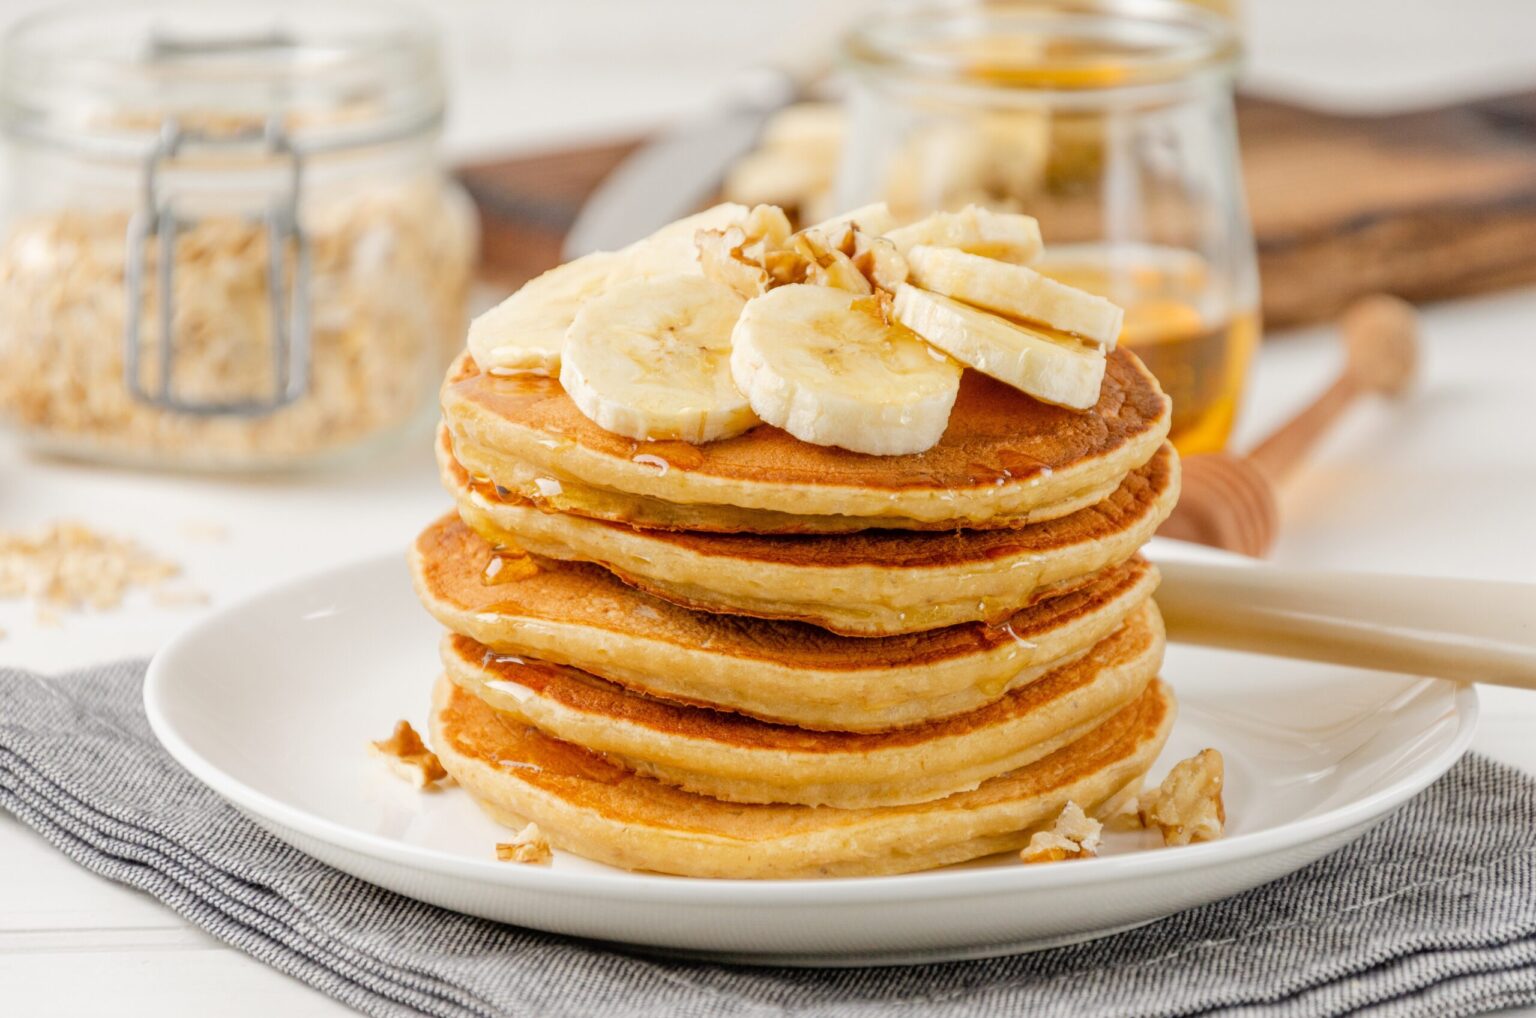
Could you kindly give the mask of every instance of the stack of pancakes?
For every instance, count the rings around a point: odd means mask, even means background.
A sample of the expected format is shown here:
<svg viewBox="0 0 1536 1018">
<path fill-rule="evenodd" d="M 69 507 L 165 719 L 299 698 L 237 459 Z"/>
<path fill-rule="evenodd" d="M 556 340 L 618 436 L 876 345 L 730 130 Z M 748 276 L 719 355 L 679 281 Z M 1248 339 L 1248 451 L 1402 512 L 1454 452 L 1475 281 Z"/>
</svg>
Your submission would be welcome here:
<svg viewBox="0 0 1536 1018">
<path fill-rule="evenodd" d="M 1111 352 L 1099 404 L 1085 413 L 1049 406 L 976 372 L 966 372 L 943 441 L 922 454 L 879 457 L 803 443 L 768 425 L 708 445 L 633 441 L 602 430 L 582 415 L 553 378 L 483 374 L 466 355 L 451 370 L 442 393 L 441 471 L 459 511 L 431 525 L 414 545 L 415 580 L 424 605 L 446 626 L 432 740 L 445 767 L 491 816 L 512 827 L 533 820 L 556 848 L 620 867 L 710 877 L 787 877 L 910 872 L 1020 847 L 1069 802 L 1104 813 L 1137 789 L 1173 721 L 1173 696 L 1158 679 L 1164 633 L 1152 598 L 1157 571 L 1137 554 L 1177 499 L 1178 461 L 1168 443 L 1169 401 L 1132 353 Z"/>
</svg>

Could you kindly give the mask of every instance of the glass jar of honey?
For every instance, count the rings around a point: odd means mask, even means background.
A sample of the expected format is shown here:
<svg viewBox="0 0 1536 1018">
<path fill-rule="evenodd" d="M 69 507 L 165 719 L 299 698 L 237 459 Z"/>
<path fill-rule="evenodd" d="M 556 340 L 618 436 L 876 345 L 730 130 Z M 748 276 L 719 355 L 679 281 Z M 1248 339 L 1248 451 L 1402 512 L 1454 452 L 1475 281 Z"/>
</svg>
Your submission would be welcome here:
<svg viewBox="0 0 1536 1018">
<path fill-rule="evenodd" d="M 477 242 L 473 208 L 443 168 L 438 147 L 445 88 L 435 31 L 425 16 L 385 3 L 320 4 L 283 0 L 244 5 L 183 0 L 72 6 L 35 15 L 10 30 L 0 49 L 0 112 L 6 168 L 5 203 L 0 209 L 0 422 L 35 449 L 117 463 L 218 471 L 328 464 L 408 432 L 434 414 L 433 394 L 449 355 L 461 345 Z"/>
<path fill-rule="evenodd" d="M 1181 0 L 1033 0 L 889 12 L 851 32 L 843 50 L 852 73 L 847 138 L 838 175 L 837 204 L 845 208 L 884 199 L 901 219 L 972 203 L 1031 214 L 1040 220 L 1047 250 L 1036 267 L 1047 274 L 1110 298 L 1127 310 L 1121 341 L 1139 354 L 1173 398 L 1173 440 L 1186 453 L 1221 449 L 1231 430 L 1258 335 L 1256 254 L 1242 190 L 1232 92 L 1238 45 L 1232 20 Z"/>
</svg>

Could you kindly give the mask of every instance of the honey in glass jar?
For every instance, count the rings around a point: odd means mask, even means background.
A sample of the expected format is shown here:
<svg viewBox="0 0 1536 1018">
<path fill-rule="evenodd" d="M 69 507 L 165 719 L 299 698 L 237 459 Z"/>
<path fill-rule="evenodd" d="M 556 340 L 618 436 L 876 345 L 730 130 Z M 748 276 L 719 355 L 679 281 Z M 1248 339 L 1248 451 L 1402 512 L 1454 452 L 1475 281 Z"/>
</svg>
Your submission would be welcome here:
<svg viewBox="0 0 1536 1018">
<path fill-rule="evenodd" d="M 1179 0 L 1036 0 L 886 13 L 852 32 L 844 48 L 854 79 L 836 198 L 844 208 L 884 199 L 901 219 L 974 203 L 1036 216 L 1047 244 L 1040 271 L 1113 300 L 1127 310 L 1121 341 L 1140 355 L 1174 400 L 1173 440 L 1186 453 L 1221 449 L 1231 432 L 1259 331 L 1255 251 L 1241 184 L 1232 94 L 1238 42 L 1231 19 Z"/>
</svg>

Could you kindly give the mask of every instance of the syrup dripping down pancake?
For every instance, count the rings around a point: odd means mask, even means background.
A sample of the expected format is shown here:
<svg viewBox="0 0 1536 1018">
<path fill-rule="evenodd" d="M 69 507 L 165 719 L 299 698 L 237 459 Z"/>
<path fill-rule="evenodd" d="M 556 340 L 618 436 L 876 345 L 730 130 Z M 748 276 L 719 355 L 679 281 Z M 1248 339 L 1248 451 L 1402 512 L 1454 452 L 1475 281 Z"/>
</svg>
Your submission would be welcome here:
<svg viewBox="0 0 1536 1018">
<path fill-rule="evenodd" d="M 1164 634 L 1155 606 L 1149 600 L 1118 629 L 1075 660 L 977 710 L 942 720 L 876 734 L 813 731 L 756 720 L 740 715 L 646 697 L 577 670 L 527 658 L 502 656 L 463 636 L 446 636 L 441 649 L 445 673 L 455 683 L 549 736 L 599 752 L 634 771 L 699 794 L 734 802 L 822 805 L 846 808 L 910 804 L 969 790 L 988 779 L 1036 761 L 1081 736 L 1141 694 L 1161 666 Z"/>
<path fill-rule="evenodd" d="M 1153 679 L 1141 696 L 1071 743 L 1030 764 L 990 779 L 973 790 L 918 804 L 860 809 L 727 803 L 636 774 L 586 749 L 548 737 L 443 677 L 434 696 L 431 742 L 447 770 L 492 818 L 512 828 L 535 821 L 555 848 L 617 867 L 711 878 L 790 878 L 870 875 L 924 870 L 1023 847 L 1036 827 L 1050 823 L 1069 800 L 1100 814 L 1141 781 L 1163 745 L 1176 713 L 1172 694 L 1162 682 Z"/>
<path fill-rule="evenodd" d="M 1050 406 L 976 372 L 966 372 L 945 434 L 938 445 L 920 454 L 876 457 L 802 442 L 765 424 L 737 437 L 696 446 L 678 442 L 636 442 L 605 431 L 583 416 L 553 378 L 529 376 L 500 377 L 482 373 L 466 354 L 450 370 L 440 398 L 459 459 L 471 471 L 548 508 L 656 528 L 751 533 L 833 533 L 877 527 L 936 529 L 1011 527 L 1068 514 L 1103 498 L 1130 472 L 1150 460 L 1163 443 L 1171 418 L 1169 403 L 1156 381 L 1129 350 L 1111 353 L 1099 402 L 1085 413 Z"/>
<path fill-rule="evenodd" d="M 703 613 L 682 608 L 626 585 L 600 566 L 520 556 L 508 561 L 452 513 L 426 528 L 413 546 L 410 565 L 422 604 L 447 628 L 502 653 L 527 656 L 578 668 L 635 690 L 675 701 L 708 705 L 808 728 L 850 731 L 881 731 L 974 710 L 1081 653 L 1116 629 L 1156 589 L 1156 570 L 1139 557 L 1101 571 L 1074 589 L 1029 606 L 998 625 L 971 623 L 907 635 L 867 639 L 844 637 L 804 623 Z"/>
<path fill-rule="evenodd" d="M 445 435 L 440 435 L 439 456 L 444 480 L 466 524 L 492 544 L 519 546 L 544 557 L 599 563 L 635 587 L 679 605 L 703 610 L 809 622 L 844 635 L 867 637 L 917 632 L 970 621 L 999 622 L 1030 603 L 1080 584 L 1084 579 L 1134 555 L 1172 510 L 1179 488 L 1178 459 L 1167 444 L 1101 501 L 1068 516 L 1014 530 L 971 530 L 948 532 L 873 530 L 847 535 L 790 535 L 714 534 L 650 530 L 566 513 L 551 513 L 474 481 L 453 457 Z"/>
</svg>

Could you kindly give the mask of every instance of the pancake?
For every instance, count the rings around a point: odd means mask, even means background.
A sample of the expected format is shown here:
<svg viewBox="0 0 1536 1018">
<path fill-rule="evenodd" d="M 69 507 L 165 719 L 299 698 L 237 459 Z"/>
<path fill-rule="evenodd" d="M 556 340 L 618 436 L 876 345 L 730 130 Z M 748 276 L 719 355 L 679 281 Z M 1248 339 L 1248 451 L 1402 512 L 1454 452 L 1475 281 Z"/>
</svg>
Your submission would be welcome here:
<svg viewBox="0 0 1536 1018">
<path fill-rule="evenodd" d="M 1140 695 L 1161 667 L 1164 633 L 1155 607 L 1149 600 L 1120 628 L 1076 660 L 974 712 L 881 734 L 818 732 L 751 719 L 744 716 L 648 698 L 579 671 L 531 659 L 501 656 L 463 636 L 447 636 L 442 645 L 443 666 L 450 680 L 547 735 L 604 754 L 629 769 L 692 792 L 734 802 L 803 804 L 853 808 L 917 803 L 972 789 L 983 781 L 1035 761 L 1077 739 Z"/>
<path fill-rule="evenodd" d="M 844 535 L 799 535 L 711 534 L 650 530 L 564 513 L 551 513 L 473 482 L 440 435 L 439 456 L 443 479 L 467 524 L 492 544 L 518 546 L 543 557 L 599 563 L 628 583 L 675 604 L 704 610 L 810 622 L 841 634 L 864 637 L 916 632 L 971 621 L 1000 621 L 1029 604 L 1135 554 L 1171 511 L 1178 494 L 1178 460 L 1167 444 L 1104 500 L 1070 515 L 1017 530 L 968 530 L 948 533 L 876 530 Z"/>
<path fill-rule="evenodd" d="M 1097 812 L 1144 776 L 1164 742 L 1175 713 L 1171 692 L 1155 679 L 1135 701 L 1074 742 L 1029 765 L 988 780 L 974 790 L 919 804 L 844 810 L 822 807 L 725 803 L 640 776 L 585 749 L 546 736 L 443 678 L 435 691 L 431 741 L 445 768 L 493 819 L 510 827 L 535 821 L 555 848 L 618 867 L 701 877 L 736 878 L 788 878 L 884 874 L 922 870 L 1023 847 L 1035 827 L 1050 822 L 1069 800 Z"/>
<path fill-rule="evenodd" d="M 490 493 L 506 492 L 550 512 L 559 512 L 656 530 L 674 530 L 698 533 L 809 534 L 829 535 L 879 529 L 951 531 L 976 525 L 963 520 L 923 521 L 898 516 L 882 517 L 839 515 L 810 516 L 724 505 L 674 503 L 652 497 L 621 492 L 585 484 L 558 470 L 538 467 L 481 444 L 449 427 L 454 456 L 475 476 L 477 486 Z M 986 527 L 1015 528 L 1065 515 L 1098 502 L 1113 491 L 1121 478 L 1113 475 L 1057 501 L 1028 510 L 998 514 L 986 521 Z M 644 462 L 663 464 L 657 469 L 671 469 L 651 454 L 636 454 L 654 457 Z"/>
<path fill-rule="evenodd" d="M 637 442 L 605 431 L 582 415 L 553 378 L 493 375 L 481 373 L 466 353 L 449 372 L 440 397 L 458 458 L 470 471 L 554 509 L 646 526 L 718 532 L 791 533 L 843 532 L 878 526 L 912 529 L 1012 527 L 1026 521 L 1060 517 L 1097 501 L 1156 453 L 1169 429 L 1169 401 L 1135 355 L 1122 349 L 1109 355 L 1100 401 L 1083 413 L 1048 405 L 976 372 L 967 372 L 940 444 L 920 454 L 878 457 L 803 443 L 777 428 L 763 424 L 738 437 L 695 446 L 680 442 Z"/>
<path fill-rule="evenodd" d="M 417 592 L 425 606 L 446 627 L 502 653 L 527 656 L 577 668 L 646 694 L 682 702 L 717 706 L 765 719 L 814 729 L 880 731 L 971 711 L 1073 658 L 1112 632 L 1153 593 L 1156 571 L 1139 557 L 1105 570 L 1072 591 L 1027 607 L 997 627 L 974 623 L 900 636 L 853 640 L 804 623 L 707 614 L 684 609 L 626 585 L 600 566 L 520 558 L 487 583 L 486 572 L 497 553 L 452 513 L 426 528 L 412 547 L 411 564 Z"/>
</svg>

